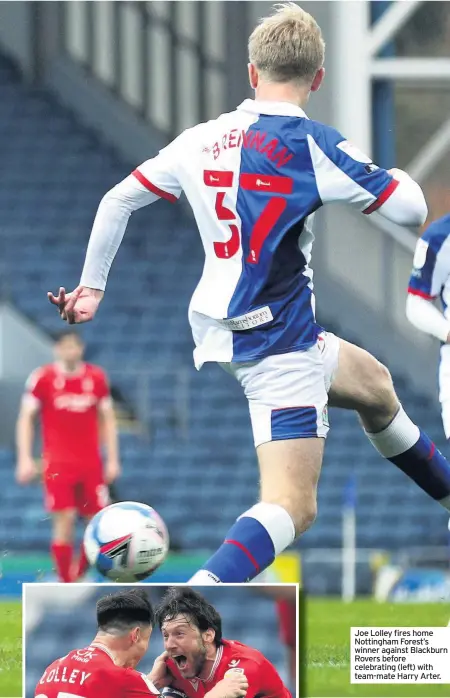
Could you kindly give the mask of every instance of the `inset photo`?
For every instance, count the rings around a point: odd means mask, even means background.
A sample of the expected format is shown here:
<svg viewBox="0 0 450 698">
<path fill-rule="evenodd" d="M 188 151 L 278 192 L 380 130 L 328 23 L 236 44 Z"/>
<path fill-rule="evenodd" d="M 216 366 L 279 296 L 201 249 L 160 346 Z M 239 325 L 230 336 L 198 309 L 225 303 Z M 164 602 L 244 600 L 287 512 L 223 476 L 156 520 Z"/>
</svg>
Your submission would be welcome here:
<svg viewBox="0 0 450 698">
<path fill-rule="evenodd" d="M 23 597 L 25 697 L 30 698 L 134 698 L 161 694 L 167 698 L 294 698 L 301 695 L 297 688 L 299 647 L 297 642 L 299 623 L 298 585 L 230 585 L 203 587 L 140 585 L 91 585 L 25 584 Z"/>
</svg>

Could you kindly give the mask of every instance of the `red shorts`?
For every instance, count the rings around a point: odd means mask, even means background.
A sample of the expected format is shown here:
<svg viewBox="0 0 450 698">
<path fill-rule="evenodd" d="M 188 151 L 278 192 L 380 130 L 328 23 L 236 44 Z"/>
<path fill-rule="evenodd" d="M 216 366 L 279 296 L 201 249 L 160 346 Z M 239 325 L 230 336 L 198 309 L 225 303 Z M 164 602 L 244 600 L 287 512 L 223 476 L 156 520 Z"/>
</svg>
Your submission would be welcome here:
<svg viewBox="0 0 450 698">
<path fill-rule="evenodd" d="M 280 636 L 283 643 L 290 647 L 296 647 L 296 604 L 287 600 L 279 600 L 277 603 L 277 608 L 280 626 Z"/>
<path fill-rule="evenodd" d="M 46 467 L 43 478 L 45 502 L 46 509 L 50 512 L 56 512 L 74 508 L 82 516 L 92 516 L 109 504 L 109 498 L 108 489 L 104 482 L 102 468 L 96 464 L 91 468 L 84 467 L 80 469 L 76 469 L 70 465 L 59 466 L 53 465 Z"/>
</svg>

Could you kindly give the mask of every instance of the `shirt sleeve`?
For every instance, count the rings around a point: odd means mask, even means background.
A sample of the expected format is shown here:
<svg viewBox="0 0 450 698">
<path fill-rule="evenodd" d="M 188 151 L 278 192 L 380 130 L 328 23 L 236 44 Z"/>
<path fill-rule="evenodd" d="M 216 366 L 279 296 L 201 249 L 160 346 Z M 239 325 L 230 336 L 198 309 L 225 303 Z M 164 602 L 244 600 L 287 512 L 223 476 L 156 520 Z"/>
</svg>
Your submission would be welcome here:
<svg viewBox="0 0 450 698">
<path fill-rule="evenodd" d="M 351 204 L 367 215 L 378 209 L 393 193 L 399 184 L 386 170 L 379 167 L 373 163 L 370 157 L 366 155 L 334 129 L 327 127 L 316 136 L 308 133 L 308 143 L 318 189 L 322 203 L 341 202 Z"/>
<path fill-rule="evenodd" d="M 110 406 L 112 404 L 109 381 L 107 375 L 101 368 L 97 367 L 95 379 L 95 393 L 98 399 L 100 407 L 106 406 Z"/>
<path fill-rule="evenodd" d="M 99 205 L 93 224 L 81 278 L 80 285 L 100 290 L 105 290 L 110 269 L 123 238 L 130 217 L 133 212 L 162 198 L 174 201 L 180 196 L 182 188 L 177 175 L 177 163 L 185 139 L 184 132 L 155 157 L 141 164 L 127 177 L 105 194 Z"/>
<path fill-rule="evenodd" d="M 183 141 L 182 134 L 170 144 L 159 152 L 157 156 L 144 162 L 135 169 L 132 174 L 141 184 L 147 190 L 159 198 L 163 198 L 173 203 L 180 197 L 182 191 L 182 187 L 178 177 L 178 170 Z"/>
<path fill-rule="evenodd" d="M 146 675 L 135 670 L 129 669 L 126 673 L 124 688 L 124 693 L 123 691 L 124 698 L 142 698 L 152 696 L 159 696 L 160 694 L 156 687 L 151 682 Z"/>
<path fill-rule="evenodd" d="M 41 407 L 45 399 L 45 374 L 42 368 L 37 368 L 29 376 L 26 382 L 23 398 L 23 402 L 36 407 Z"/>
<path fill-rule="evenodd" d="M 290 692 L 284 684 L 275 667 L 265 658 L 261 656 L 261 661 L 246 659 L 240 661 L 240 668 L 247 678 L 249 685 L 246 698 L 254 698 L 257 696 L 264 696 L 264 698 L 291 698 Z"/>
<path fill-rule="evenodd" d="M 409 281 L 408 288 L 408 294 L 416 295 L 428 300 L 432 300 L 436 298 L 450 275 L 450 270 L 445 263 L 444 255 L 440 254 L 445 239 L 440 235 L 433 235 L 433 226 L 430 226 L 424 234 L 417 242 L 413 262 L 413 267 Z"/>
</svg>

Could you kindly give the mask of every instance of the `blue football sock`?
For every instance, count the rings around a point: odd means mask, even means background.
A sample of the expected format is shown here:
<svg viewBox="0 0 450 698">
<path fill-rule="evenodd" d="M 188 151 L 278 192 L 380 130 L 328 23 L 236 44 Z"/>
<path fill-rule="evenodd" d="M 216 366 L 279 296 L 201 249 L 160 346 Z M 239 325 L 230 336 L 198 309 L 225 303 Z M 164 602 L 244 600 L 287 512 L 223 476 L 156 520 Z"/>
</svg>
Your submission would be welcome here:
<svg viewBox="0 0 450 698">
<path fill-rule="evenodd" d="M 444 500 L 450 495 L 450 464 L 437 448 L 427 435 L 420 430 L 420 436 L 415 445 L 403 453 L 388 459 L 392 462 L 408 476 L 421 488 L 434 499 L 439 501 Z"/>
<path fill-rule="evenodd" d="M 222 545 L 203 566 L 202 570 L 191 579 L 189 583 L 199 583 L 228 582 L 243 583 L 251 580 L 271 564 L 277 555 L 293 541 L 295 535 L 293 522 L 288 513 L 280 506 L 275 504 L 259 503 L 253 507 L 239 518 L 228 532 Z"/>
<path fill-rule="evenodd" d="M 431 497 L 441 503 L 445 508 L 450 510 L 450 464 L 425 433 L 420 430 L 409 418 L 401 407 L 393 420 L 384 430 L 376 434 L 367 434 L 372 443 L 382 455 L 393 463 Z"/>
</svg>

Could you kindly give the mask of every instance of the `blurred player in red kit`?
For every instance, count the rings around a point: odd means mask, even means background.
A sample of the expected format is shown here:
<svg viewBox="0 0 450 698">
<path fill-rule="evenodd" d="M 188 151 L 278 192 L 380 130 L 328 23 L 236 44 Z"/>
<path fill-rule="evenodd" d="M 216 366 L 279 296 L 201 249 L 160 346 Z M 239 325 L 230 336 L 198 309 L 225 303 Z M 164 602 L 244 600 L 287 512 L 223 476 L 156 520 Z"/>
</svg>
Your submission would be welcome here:
<svg viewBox="0 0 450 698">
<path fill-rule="evenodd" d="M 287 649 L 288 663 L 290 680 L 293 686 L 296 686 L 297 673 L 296 668 L 297 650 L 298 646 L 297 641 L 297 633 L 296 629 L 298 612 L 297 607 L 298 594 L 297 589 L 294 585 L 262 585 L 257 587 L 257 591 L 261 594 L 274 600 L 279 623 L 279 629 L 280 639 Z"/>
<path fill-rule="evenodd" d="M 147 677 L 134 669 L 147 651 L 154 621 L 154 613 L 147 595 L 143 589 L 126 589 L 99 599 L 97 603 L 97 633 L 92 643 L 87 647 L 73 651 L 52 663 L 44 672 L 36 687 L 35 694 L 36 698 L 55 698 L 72 694 L 86 698 L 133 698 L 157 696 L 159 692 Z"/>
<path fill-rule="evenodd" d="M 222 682 L 245 680 L 249 683 L 245 694 L 247 698 L 291 698 L 291 694 L 283 682 L 274 666 L 258 651 L 238 641 L 222 639 L 222 619 L 213 606 L 196 591 L 185 587 L 171 587 L 166 594 L 157 609 L 157 619 L 163 635 L 165 649 L 167 654 L 164 662 L 159 663 L 159 674 L 156 661 L 150 676 L 157 686 L 165 682 L 167 687 L 162 691 L 167 697 L 178 698 L 180 693 L 170 693 L 174 689 L 185 694 L 189 698 L 202 698 Z"/>
<path fill-rule="evenodd" d="M 280 627 L 280 637 L 287 649 L 288 654 L 289 674 L 294 686 L 296 679 L 296 605 L 295 600 L 287 598 L 279 598 L 276 603 Z"/>
<path fill-rule="evenodd" d="M 65 582 L 75 581 L 86 572 L 88 564 L 82 547 L 78 561 L 73 556 L 73 539 L 77 514 L 88 520 L 108 503 L 107 485 L 116 479 L 120 472 L 116 423 L 107 378 L 101 368 L 83 362 L 84 344 L 78 335 L 72 331 L 61 334 L 55 344 L 55 362 L 35 370 L 28 379 L 19 415 L 16 434 L 18 459 L 16 471 L 17 481 L 21 484 L 28 484 L 39 474 L 32 456 L 36 416 L 40 413 L 43 443 L 43 478 L 46 508 L 53 516 L 53 530 L 51 551 L 60 581 Z M 100 449 L 102 441 L 106 451 L 106 461 L 104 469 Z"/>
</svg>

